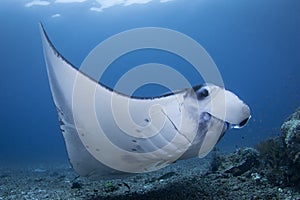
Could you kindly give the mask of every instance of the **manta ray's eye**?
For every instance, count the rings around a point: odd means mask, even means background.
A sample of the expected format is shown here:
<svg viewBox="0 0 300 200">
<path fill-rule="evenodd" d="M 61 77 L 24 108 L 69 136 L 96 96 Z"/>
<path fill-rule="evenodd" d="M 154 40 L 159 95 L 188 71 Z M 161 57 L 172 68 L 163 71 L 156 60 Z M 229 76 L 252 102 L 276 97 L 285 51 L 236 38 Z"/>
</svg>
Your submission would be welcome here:
<svg viewBox="0 0 300 200">
<path fill-rule="evenodd" d="M 198 99 L 202 99 L 208 96 L 209 96 L 209 91 L 205 88 L 201 88 L 197 93 L 197 97 Z"/>
</svg>

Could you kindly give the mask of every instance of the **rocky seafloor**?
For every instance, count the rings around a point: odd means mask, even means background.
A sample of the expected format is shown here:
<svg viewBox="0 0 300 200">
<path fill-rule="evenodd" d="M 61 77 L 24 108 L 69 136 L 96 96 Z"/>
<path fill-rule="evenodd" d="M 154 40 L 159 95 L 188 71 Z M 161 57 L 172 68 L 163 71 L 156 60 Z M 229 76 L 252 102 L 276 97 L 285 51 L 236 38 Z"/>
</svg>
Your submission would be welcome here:
<svg viewBox="0 0 300 200">
<path fill-rule="evenodd" d="M 300 108 L 282 124 L 282 134 L 278 137 L 269 139 L 258 144 L 253 148 L 247 148 L 239 149 L 232 153 L 228 154 L 220 154 L 216 149 L 206 159 L 192 159 L 185 161 L 181 161 L 166 168 L 152 173 L 140 174 L 122 179 L 106 180 L 89 180 L 88 178 L 78 177 L 74 171 L 68 166 L 53 167 L 41 166 L 38 168 L 15 169 L 7 168 L 2 168 L 0 172 L 0 199 L 87 199 L 91 200 L 104 199 L 166 199 L 170 200 L 183 199 L 282 199 L 300 199 Z"/>
</svg>

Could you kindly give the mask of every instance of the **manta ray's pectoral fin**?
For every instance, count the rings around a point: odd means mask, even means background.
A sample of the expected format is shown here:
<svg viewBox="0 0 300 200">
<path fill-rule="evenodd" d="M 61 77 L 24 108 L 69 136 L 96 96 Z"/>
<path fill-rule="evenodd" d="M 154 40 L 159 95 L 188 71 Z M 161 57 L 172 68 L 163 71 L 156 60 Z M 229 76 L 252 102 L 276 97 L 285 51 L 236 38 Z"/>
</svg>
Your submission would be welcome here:
<svg viewBox="0 0 300 200">
<path fill-rule="evenodd" d="M 91 176 L 96 178 L 100 176 L 112 176 L 121 173 L 104 165 L 97 160 L 87 151 L 79 137 L 75 126 L 74 125 L 74 120 L 72 110 L 72 102 L 74 82 L 78 73 L 81 73 L 57 51 L 53 45 L 50 41 L 41 23 L 40 28 L 43 46 L 44 58 L 46 63 L 48 76 L 51 90 L 54 102 L 57 109 L 60 123 L 60 125 L 66 146 L 69 159 L 72 166 L 79 175 L 86 176 Z M 97 84 L 96 82 L 93 84 Z"/>
</svg>

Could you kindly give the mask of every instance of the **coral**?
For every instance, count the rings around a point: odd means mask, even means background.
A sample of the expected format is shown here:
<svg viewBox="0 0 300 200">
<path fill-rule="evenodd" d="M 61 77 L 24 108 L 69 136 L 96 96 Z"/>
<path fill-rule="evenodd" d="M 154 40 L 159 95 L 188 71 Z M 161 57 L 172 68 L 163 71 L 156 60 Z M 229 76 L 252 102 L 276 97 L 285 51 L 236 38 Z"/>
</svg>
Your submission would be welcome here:
<svg viewBox="0 0 300 200">
<path fill-rule="evenodd" d="M 260 173 L 264 175 L 265 178 L 272 184 L 276 186 L 288 186 L 290 185 L 288 175 L 288 171 L 287 169 L 290 164 L 291 163 L 286 154 L 287 154 L 282 137 L 280 136 L 281 137 L 272 138 L 261 142 L 254 146 L 260 154 L 259 159 L 260 157 Z"/>
<path fill-rule="evenodd" d="M 282 132 L 282 134 L 286 147 L 288 155 L 288 156 L 295 164 L 300 165 L 300 108 L 296 110 L 296 112 L 291 115 L 286 122 L 284 122 L 281 128 Z"/>
<path fill-rule="evenodd" d="M 281 128 L 282 132 L 282 136 L 284 141 L 284 143 L 286 150 L 286 154 L 291 163 L 289 164 L 287 172 L 288 172 L 289 181 L 293 184 L 299 187 L 300 181 L 300 128 L 300 108 L 298 108 L 283 124 Z"/>
<path fill-rule="evenodd" d="M 300 119 L 300 109 L 297 109 L 283 124 L 281 127 L 282 134 L 278 137 L 266 140 L 259 143 L 254 147 L 259 151 L 260 155 L 261 164 L 260 168 L 269 181 L 271 183 L 278 186 L 292 186 L 299 187 L 300 183 Z"/>
<path fill-rule="evenodd" d="M 286 151 L 283 144 L 282 139 L 281 137 L 277 137 L 275 138 L 269 139 L 265 141 L 263 141 L 255 145 L 255 149 L 259 152 L 260 156 L 261 164 L 262 164 L 266 167 L 274 169 L 278 169 L 283 163 L 286 163 Z"/>
</svg>

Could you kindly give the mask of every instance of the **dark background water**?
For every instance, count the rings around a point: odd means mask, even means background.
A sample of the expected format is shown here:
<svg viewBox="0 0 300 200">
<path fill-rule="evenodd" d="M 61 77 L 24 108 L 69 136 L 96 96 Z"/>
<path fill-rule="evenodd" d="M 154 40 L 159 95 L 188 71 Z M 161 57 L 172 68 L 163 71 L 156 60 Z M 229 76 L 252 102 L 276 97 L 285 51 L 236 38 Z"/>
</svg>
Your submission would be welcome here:
<svg viewBox="0 0 300 200">
<path fill-rule="evenodd" d="M 98 43 L 115 34 L 132 28 L 154 26 L 169 28 L 183 33 L 193 38 L 205 48 L 217 64 L 227 88 L 233 91 L 246 101 L 252 111 L 252 118 L 248 126 L 240 130 L 229 130 L 218 146 L 222 151 L 231 151 L 238 147 L 247 146 L 252 146 L 259 141 L 280 134 L 280 126 L 287 116 L 300 105 L 300 2 L 296 0 L 270 0 L 258 1 L 234 0 L 230 1 L 222 0 L 197 0 L 193 1 L 183 0 L 176 0 L 164 3 L 154 0 L 146 4 L 136 4 L 128 6 L 116 6 L 105 9 L 101 12 L 93 12 L 88 9 L 93 5 L 93 1 L 89 0 L 83 3 L 63 4 L 55 4 L 51 1 L 50 6 L 37 6 L 27 7 L 23 6 L 29 1 L 3 0 L 0 3 L 0 98 L 1 105 L 0 120 L 1 131 L 0 146 L 0 165 L 12 164 L 49 162 L 65 162 L 67 158 L 63 141 L 59 128 L 56 111 L 51 96 L 42 51 L 38 22 L 43 23 L 52 41 L 60 52 L 74 65 L 79 67 L 84 58 Z M 148 56 L 145 51 L 143 55 L 130 55 L 119 62 L 128 67 L 149 62 L 164 62 L 170 66 L 182 63 L 176 59 L 166 59 L 160 56 Z M 118 79 L 120 71 L 115 71 L 102 81 L 111 87 Z M 187 68 L 188 78 L 193 86 L 202 81 Z M 154 95 L 162 91 L 151 88 L 140 91 L 140 95 Z M 52 18 L 51 15 L 61 13 L 60 17 Z M 149 52 L 155 55 L 159 52 Z"/>
</svg>

